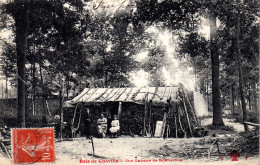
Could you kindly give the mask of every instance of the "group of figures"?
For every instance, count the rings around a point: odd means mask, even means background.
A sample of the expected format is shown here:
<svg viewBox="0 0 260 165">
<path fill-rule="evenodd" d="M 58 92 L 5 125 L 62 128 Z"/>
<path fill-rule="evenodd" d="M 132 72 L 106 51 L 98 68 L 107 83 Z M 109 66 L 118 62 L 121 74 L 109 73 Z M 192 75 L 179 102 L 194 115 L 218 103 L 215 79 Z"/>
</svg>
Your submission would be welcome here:
<svg viewBox="0 0 260 165">
<path fill-rule="evenodd" d="M 106 137 L 108 125 L 107 120 L 104 115 L 104 114 L 101 113 L 101 114 L 97 121 L 97 130 L 98 136 L 104 138 Z M 111 134 L 112 137 L 117 137 L 118 131 L 120 130 L 120 126 L 119 121 L 116 114 L 115 116 L 114 114 L 113 119 L 111 122 L 111 128 L 109 130 Z M 89 113 L 89 108 L 87 111 L 87 118 L 85 124 L 86 139 L 87 138 L 89 138 L 91 133 L 90 134 L 91 126 L 91 115 Z"/>
<path fill-rule="evenodd" d="M 102 113 L 101 115 L 97 122 L 97 129 L 98 135 L 104 138 L 105 136 L 106 138 L 107 126 L 107 120 Z M 109 130 L 111 133 L 112 137 L 117 137 L 117 132 L 118 132 L 120 128 L 119 124 L 119 120 L 118 120 L 116 115 L 114 115 L 114 118 L 111 123 L 111 128 Z"/>
</svg>

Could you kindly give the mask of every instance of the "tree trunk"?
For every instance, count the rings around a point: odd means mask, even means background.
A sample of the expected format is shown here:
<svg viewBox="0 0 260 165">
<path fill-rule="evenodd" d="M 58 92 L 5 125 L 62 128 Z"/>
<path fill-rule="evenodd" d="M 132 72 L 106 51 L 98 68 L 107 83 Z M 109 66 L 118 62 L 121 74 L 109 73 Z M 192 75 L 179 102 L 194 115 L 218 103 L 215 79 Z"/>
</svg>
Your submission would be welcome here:
<svg viewBox="0 0 260 165">
<path fill-rule="evenodd" d="M 66 88 L 67 100 L 69 100 L 69 80 L 67 78 L 66 84 Z"/>
<path fill-rule="evenodd" d="M 238 52 L 237 57 L 239 72 L 239 86 L 241 102 L 242 106 L 243 116 L 243 123 L 246 122 L 247 118 L 247 115 L 246 106 L 244 94 L 243 87 L 243 76 L 241 60 L 241 56 L 240 41 L 240 15 L 238 12 L 237 23 L 237 32 L 236 36 L 237 42 L 236 41 L 237 45 L 237 50 Z M 244 124 L 244 128 L 246 132 L 247 131 L 250 129 L 248 129 L 248 125 L 246 124 Z"/>
<path fill-rule="evenodd" d="M 6 75 L 6 89 L 5 93 L 6 95 L 5 97 L 7 100 L 8 96 L 8 77 Z"/>
<path fill-rule="evenodd" d="M 73 89 L 73 97 L 76 97 L 76 84 L 74 82 L 73 86 L 74 84 Z"/>
<path fill-rule="evenodd" d="M 231 101 L 230 99 L 231 103 L 231 113 L 233 117 L 234 115 L 234 84 L 232 84 L 231 87 Z"/>
<path fill-rule="evenodd" d="M 33 57 L 32 72 L 32 111 L 34 116 L 36 113 L 35 109 L 36 111 L 36 79 L 35 75 L 36 71 L 36 64 L 35 60 L 36 62 L 36 57 Z M 36 51 L 36 47 L 34 44 L 34 54 Z M 36 56 L 36 54 L 33 55 Z"/>
<path fill-rule="evenodd" d="M 220 105 L 220 94 L 219 75 L 219 56 L 217 51 L 216 38 L 215 40 L 216 32 L 216 17 L 215 13 L 210 13 L 211 15 L 210 21 L 211 21 L 210 33 L 211 45 L 211 55 L 212 73 L 212 92 L 213 110 L 213 121 L 212 125 L 216 126 L 220 126 L 224 125 L 222 115 L 222 111 Z"/>
<path fill-rule="evenodd" d="M 29 124 L 26 122 L 27 118 L 28 120 L 29 114 L 28 100 L 28 87 L 26 84 L 25 86 L 25 123 Z M 26 80 L 28 78 L 27 76 Z M 29 126 L 27 125 L 26 125 L 27 127 Z"/>
<path fill-rule="evenodd" d="M 14 16 L 16 31 L 15 30 L 16 34 L 15 40 L 16 44 L 17 64 L 18 77 L 17 96 L 18 103 L 17 110 L 17 126 L 20 127 L 25 127 L 25 66 L 26 60 L 27 42 L 28 38 L 29 22 L 29 0 L 15 0 L 15 4 L 16 12 L 15 11 Z"/>
<path fill-rule="evenodd" d="M 32 79 L 33 77 L 32 92 L 32 100 L 33 114 L 34 116 L 36 114 L 36 110 L 35 112 L 36 108 L 36 87 L 35 72 L 36 72 L 35 61 L 33 64 Z"/>
<path fill-rule="evenodd" d="M 83 91 L 82 90 L 82 82 L 80 78 L 79 83 L 79 92 Z"/>
<path fill-rule="evenodd" d="M 207 73 L 206 80 L 207 78 L 206 83 L 206 94 L 207 98 L 208 112 L 209 110 L 209 79 L 208 81 L 209 77 L 208 69 L 207 68 Z"/>
<path fill-rule="evenodd" d="M 236 96 L 237 107 L 237 111 L 240 116 L 241 112 L 241 102 L 239 98 L 239 91 L 235 92 L 237 93 Z"/>
<path fill-rule="evenodd" d="M 60 106 L 59 106 L 60 120 L 60 139 L 62 139 L 62 135 L 63 125 L 63 117 L 62 102 L 62 90 L 60 85 L 59 94 L 59 102 Z"/>
<path fill-rule="evenodd" d="M 252 106 L 250 105 L 252 105 L 251 101 L 252 103 L 251 98 L 251 88 L 249 83 L 248 88 L 248 100 L 249 110 L 252 110 Z"/>
<path fill-rule="evenodd" d="M 194 57 L 193 60 L 194 66 L 193 64 L 194 68 L 194 76 L 195 88 L 196 93 L 197 91 L 197 74 L 196 61 L 196 57 Z"/>
<path fill-rule="evenodd" d="M 41 79 L 42 91 L 42 101 L 43 105 L 42 103 L 43 107 L 42 120 L 43 125 L 44 124 L 47 124 L 47 119 L 46 115 L 47 117 L 46 104 L 46 93 L 44 87 L 43 77 L 42 72 L 42 68 L 40 64 L 40 75 Z"/>
<path fill-rule="evenodd" d="M 4 99 L 4 86 L 2 82 L 1 86 L 2 86 L 1 90 L 2 88 L 1 92 L 2 90 L 2 99 Z"/>
<path fill-rule="evenodd" d="M 107 89 L 108 85 L 108 74 L 106 70 L 105 72 L 105 86 Z"/>
<path fill-rule="evenodd" d="M 253 87 L 252 91 L 253 89 L 253 109 L 258 115 L 259 111 L 257 107 L 257 100 L 258 102 L 257 91 L 256 93 L 257 89 L 257 85 L 254 81 L 253 84 L 252 89 Z"/>
</svg>

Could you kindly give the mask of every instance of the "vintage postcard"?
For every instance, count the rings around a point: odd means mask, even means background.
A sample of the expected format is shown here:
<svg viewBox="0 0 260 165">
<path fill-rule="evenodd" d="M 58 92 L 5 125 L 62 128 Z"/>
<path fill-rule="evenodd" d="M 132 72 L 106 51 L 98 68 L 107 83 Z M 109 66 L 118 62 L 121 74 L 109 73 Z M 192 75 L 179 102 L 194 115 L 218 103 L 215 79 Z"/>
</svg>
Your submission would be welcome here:
<svg viewBox="0 0 260 165">
<path fill-rule="evenodd" d="M 256 0 L 216 0 L 212 1 L 200 0 L 0 0 L 0 164 L 119 164 L 134 165 L 153 164 L 157 165 L 178 164 L 259 164 L 259 78 L 260 2 Z"/>
</svg>

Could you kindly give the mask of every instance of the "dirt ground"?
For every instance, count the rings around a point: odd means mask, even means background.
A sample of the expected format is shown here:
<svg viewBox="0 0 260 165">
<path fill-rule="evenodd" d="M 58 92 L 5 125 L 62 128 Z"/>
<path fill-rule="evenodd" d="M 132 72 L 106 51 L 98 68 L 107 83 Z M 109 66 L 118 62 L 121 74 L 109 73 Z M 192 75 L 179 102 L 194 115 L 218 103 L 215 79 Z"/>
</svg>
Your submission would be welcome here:
<svg viewBox="0 0 260 165">
<path fill-rule="evenodd" d="M 223 156 L 222 159 L 217 155 L 212 154 L 209 158 L 208 153 L 208 148 L 210 148 L 210 144 L 201 145 L 200 142 L 202 141 L 206 141 L 210 138 L 205 137 L 203 138 L 198 138 L 180 139 L 170 138 L 166 139 L 160 138 L 143 138 L 122 137 L 115 139 L 110 138 L 100 139 L 94 138 L 95 154 L 101 157 L 93 157 L 88 155 L 88 153 L 92 153 L 92 146 L 90 141 L 83 138 L 79 138 L 72 141 L 65 141 L 56 143 L 56 155 L 57 163 L 66 164 L 74 163 L 81 164 L 79 160 L 96 160 L 100 164 L 112 164 L 110 163 L 104 163 L 103 159 L 110 160 L 116 159 L 123 164 L 144 164 L 144 162 L 137 162 L 145 160 L 148 161 L 157 160 L 156 164 L 175 164 L 188 162 L 193 164 L 196 163 L 201 164 L 201 162 L 207 163 L 212 163 L 217 162 L 222 164 L 229 163 L 233 163 L 228 155 Z M 252 157 L 246 158 L 245 155 L 241 155 L 238 163 L 254 164 L 258 164 L 258 157 Z M 212 153 L 216 152 L 217 149 L 213 147 Z M 199 151 L 203 155 L 196 155 Z M 220 150 L 224 147 L 220 145 Z M 167 160 L 171 161 L 173 162 L 164 162 Z M 134 162 L 126 162 L 127 160 L 132 161 Z M 195 146 L 196 150 L 193 150 Z M 196 153 L 193 156 L 192 153 Z"/>
<path fill-rule="evenodd" d="M 235 119 L 223 118 L 223 123 L 224 121 L 225 125 L 233 127 L 235 132 L 239 133 L 244 131 L 244 125 L 240 123 L 235 122 Z M 213 118 L 206 118 L 201 121 L 201 126 L 204 126 L 212 124 L 212 122 Z M 249 126 L 249 129 L 253 129 L 254 128 L 253 126 Z"/>
<path fill-rule="evenodd" d="M 78 138 L 71 141 L 55 142 L 57 164 L 83 164 L 156 164 L 216 164 L 260 164 L 259 160 L 259 156 L 249 156 L 246 154 L 241 154 L 237 161 L 232 161 L 228 154 L 232 151 L 231 141 L 238 137 L 238 133 L 243 131 L 243 125 L 239 123 L 235 123 L 233 119 L 224 119 L 225 124 L 233 127 L 236 132 L 227 132 L 224 134 L 219 134 L 215 137 L 205 136 L 207 137 L 191 138 L 186 139 L 182 138 L 178 139 L 174 138 L 169 138 L 165 139 L 161 138 L 151 138 L 122 136 L 118 138 L 107 138 L 101 139 L 93 137 L 95 153 L 96 156 L 91 156 L 87 153 L 93 154 L 91 141 L 84 138 Z M 201 123 L 203 126 L 211 124 L 213 118 L 206 118 Z M 216 145 L 212 145 L 213 142 L 218 139 L 219 141 L 219 148 L 221 155 L 220 156 Z"/>
<path fill-rule="evenodd" d="M 56 164 L 66 165 L 69 164 L 130 164 L 134 165 L 137 164 L 161 164 L 165 165 L 170 164 L 225 164 L 245 164 L 260 165 L 259 156 L 254 156 L 243 153 L 238 157 L 238 161 L 233 161 L 229 154 L 233 149 L 231 145 L 232 140 L 238 137 L 238 133 L 243 131 L 243 125 L 239 123 L 235 123 L 233 119 L 224 119 L 225 125 L 230 125 L 234 127 L 235 132 L 227 132 L 223 134 L 219 134 L 215 137 L 210 136 L 195 138 L 178 138 L 180 139 L 172 138 L 149 138 L 139 137 L 121 136 L 117 138 L 93 138 L 95 152 L 95 156 L 87 155 L 93 153 L 91 141 L 84 138 L 77 138 L 72 141 L 64 141 L 60 142 L 56 138 L 55 144 Z M 212 122 L 212 118 L 205 118 L 201 124 L 205 126 Z M 4 164 L 9 164 L 10 160 L 0 156 L 0 163 L 5 162 Z M 218 139 L 219 153 L 216 146 L 211 144 Z"/>
</svg>

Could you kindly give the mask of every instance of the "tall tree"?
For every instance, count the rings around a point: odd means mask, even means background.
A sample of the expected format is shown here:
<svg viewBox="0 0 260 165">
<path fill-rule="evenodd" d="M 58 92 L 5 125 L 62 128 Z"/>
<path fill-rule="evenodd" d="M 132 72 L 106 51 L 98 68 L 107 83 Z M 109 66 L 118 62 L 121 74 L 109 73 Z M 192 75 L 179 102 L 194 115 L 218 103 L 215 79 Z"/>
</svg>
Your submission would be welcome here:
<svg viewBox="0 0 260 165">
<path fill-rule="evenodd" d="M 240 98 L 238 101 L 239 105 L 241 101 L 243 116 L 243 123 L 247 118 L 247 110 L 246 99 L 248 100 L 249 108 L 251 108 L 250 104 L 251 100 L 251 87 L 255 90 L 255 85 L 259 80 L 259 73 L 258 75 L 259 64 L 255 61 L 258 61 L 259 57 L 259 49 L 257 45 L 259 44 L 258 38 L 259 30 L 259 17 L 258 13 L 259 9 L 259 1 L 242 1 L 244 2 L 236 1 L 224 1 L 225 3 L 224 7 L 220 8 L 218 15 L 220 20 L 224 25 L 223 29 L 219 31 L 222 37 L 221 37 L 225 44 L 221 44 L 218 46 L 227 50 L 221 52 L 223 61 L 225 65 L 221 68 L 224 68 L 222 75 L 228 75 L 226 76 L 222 76 L 223 80 L 222 82 L 226 84 L 231 89 L 230 96 L 233 109 L 234 107 L 234 93 L 237 93 Z M 224 87 L 222 91 L 226 90 L 228 89 Z M 245 130 L 248 130 L 247 126 L 245 126 Z M 256 94 L 253 98 L 257 98 Z M 229 14 L 229 17 L 225 16 Z"/>
<path fill-rule="evenodd" d="M 243 116 L 243 122 L 246 122 L 247 118 L 247 113 L 245 99 L 243 87 L 244 84 L 242 68 L 241 60 L 241 56 L 240 39 L 240 28 L 241 30 L 240 23 L 240 2 L 241 1 L 237 0 L 238 4 L 238 8 L 237 21 L 237 31 L 236 36 L 237 52 L 238 52 L 237 56 L 237 60 L 239 72 L 239 86 L 241 102 L 242 106 Z M 245 131 L 249 131 L 248 126 L 247 124 L 244 124 L 244 127 Z"/>
<path fill-rule="evenodd" d="M 213 114 L 213 121 L 212 125 L 215 126 L 219 126 L 224 125 L 222 116 L 222 112 L 220 104 L 220 94 L 219 67 L 219 63 L 220 63 L 219 59 L 219 55 L 217 49 L 216 37 L 215 37 L 217 33 L 216 20 L 216 16 L 214 8 L 213 9 L 213 5 L 210 12 L 210 30 L 211 49 L 211 59 L 212 77 L 212 88 Z"/>
<path fill-rule="evenodd" d="M 16 44 L 17 64 L 18 87 L 18 105 L 17 110 L 18 108 L 17 119 L 17 126 L 21 127 L 25 127 L 25 92 L 25 84 L 26 80 L 25 69 L 26 60 L 27 42 L 29 30 L 29 4 L 30 0 L 15 0 L 14 4 L 15 6 L 15 10 L 13 13 L 14 21 L 15 19 L 16 35 L 15 40 Z"/>
<path fill-rule="evenodd" d="M 70 64 L 69 70 L 78 71 L 78 67 L 81 64 L 86 67 L 86 60 L 82 60 L 82 63 L 76 63 L 76 60 L 71 63 L 71 54 L 73 54 L 82 58 L 82 45 L 75 41 L 80 41 L 82 32 L 84 29 L 82 25 L 81 29 L 75 27 L 81 22 L 80 16 L 75 13 L 82 11 L 83 4 L 81 0 L 63 1 L 44 1 L 16 0 L 14 1 L 9 1 L 3 5 L 6 14 L 10 14 L 14 20 L 14 29 L 12 29 L 15 34 L 16 52 L 17 56 L 16 58 L 18 74 L 17 72 L 18 86 L 18 103 L 17 126 L 21 127 L 25 127 L 25 96 L 26 70 L 25 66 L 26 62 L 26 56 L 28 49 L 28 36 L 38 37 L 37 44 L 31 44 L 39 54 L 37 60 L 38 61 L 33 60 L 34 64 L 36 62 L 42 67 L 46 67 L 46 62 L 49 62 L 55 66 L 56 72 L 60 72 L 62 70 L 64 74 L 70 74 L 67 71 L 68 67 L 64 64 Z M 57 60 L 51 60 L 56 58 L 54 57 L 50 58 L 50 56 L 46 56 L 52 54 L 53 49 L 57 48 L 59 50 L 63 49 L 65 47 L 67 52 L 62 54 L 64 58 L 60 63 L 59 59 L 63 59 L 62 57 Z M 54 37 L 55 39 L 57 47 L 51 45 Z M 49 43 L 44 40 L 47 36 Z M 77 38 L 72 42 L 72 37 Z M 75 43 L 73 46 L 67 43 Z M 75 63 L 79 65 L 72 66 Z M 62 47 L 65 42 L 66 46 Z M 66 7 L 67 4 L 70 7 Z"/>
</svg>

